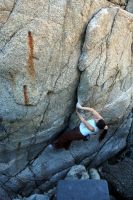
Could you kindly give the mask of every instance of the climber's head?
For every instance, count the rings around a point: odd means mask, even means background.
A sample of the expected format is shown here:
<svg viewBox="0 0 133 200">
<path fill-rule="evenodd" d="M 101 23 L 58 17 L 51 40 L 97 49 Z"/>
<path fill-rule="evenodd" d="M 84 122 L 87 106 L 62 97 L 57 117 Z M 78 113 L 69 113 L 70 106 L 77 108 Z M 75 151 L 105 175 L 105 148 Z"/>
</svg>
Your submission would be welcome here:
<svg viewBox="0 0 133 200">
<path fill-rule="evenodd" d="M 106 126 L 106 124 L 104 120 L 102 119 L 98 119 L 100 120 L 96 120 L 96 126 L 100 129 L 104 129 Z"/>
<path fill-rule="evenodd" d="M 100 130 L 101 128 L 101 131 L 99 137 L 99 141 L 102 141 L 105 137 L 108 131 L 108 127 L 103 119 L 102 118 L 96 121 L 96 125 Z"/>
</svg>

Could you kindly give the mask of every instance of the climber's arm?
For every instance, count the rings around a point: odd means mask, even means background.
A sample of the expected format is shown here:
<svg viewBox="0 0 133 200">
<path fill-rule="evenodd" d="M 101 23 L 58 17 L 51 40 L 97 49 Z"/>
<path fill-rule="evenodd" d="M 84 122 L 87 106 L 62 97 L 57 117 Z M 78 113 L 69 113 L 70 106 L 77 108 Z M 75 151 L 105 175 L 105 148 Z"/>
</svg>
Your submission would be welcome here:
<svg viewBox="0 0 133 200">
<path fill-rule="evenodd" d="M 103 117 L 94 109 L 89 107 L 85 107 L 81 106 L 78 102 L 76 106 L 76 107 L 82 110 L 90 111 L 95 117 L 99 119 L 103 119 Z"/>
<path fill-rule="evenodd" d="M 83 117 L 76 109 L 76 112 L 79 118 L 82 122 L 89 130 L 93 132 L 94 130 L 94 129 Z"/>
<path fill-rule="evenodd" d="M 85 108 L 87 108 L 87 111 L 90 111 L 96 118 L 98 118 L 98 119 L 103 119 L 103 117 L 95 109 L 89 107 L 85 107 Z M 83 107 L 84 108 L 84 107 Z"/>
</svg>

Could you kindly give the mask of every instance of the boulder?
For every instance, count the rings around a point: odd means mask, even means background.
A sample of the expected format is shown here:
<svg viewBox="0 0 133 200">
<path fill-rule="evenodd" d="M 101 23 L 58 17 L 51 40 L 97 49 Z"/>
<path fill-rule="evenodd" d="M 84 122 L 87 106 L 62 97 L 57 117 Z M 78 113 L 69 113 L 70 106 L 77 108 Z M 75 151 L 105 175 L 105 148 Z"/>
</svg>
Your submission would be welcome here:
<svg viewBox="0 0 133 200">
<path fill-rule="evenodd" d="M 81 178 L 81 180 L 85 179 L 89 179 L 89 175 L 86 170 L 84 166 L 82 165 L 77 165 L 73 166 L 67 174 L 65 178 L 65 180 L 80 180 Z"/>
<path fill-rule="evenodd" d="M 102 170 L 101 174 L 102 178 L 106 179 L 108 182 L 110 186 L 116 195 L 117 197 L 117 195 L 123 199 L 129 200 L 133 199 L 133 192 L 132 188 L 133 182 L 133 175 L 132 171 L 133 167 L 133 160 L 129 158 L 125 158 L 124 160 L 114 165 L 105 165 Z"/>
<path fill-rule="evenodd" d="M 100 176 L 97 169 L 93 168 L 89 169 L 90 180 L 91 179 L 100 180 Z"/>
<path fill-rule="evenodd" d="M 85 40 L 82 51 L 79 61 L 79 70 L 81 71 L 80 82 L 78 89 L 78 98 L 82 104 L 97 108 L 101 112 L 108 123 L 112 123 L 117 124 L 121 123 L 121 119 L 126 116 L 130 112 L 132 108 L 133 82 L 133 73 L 132 48 L 131 50 L 132 43 L 133 21 L 133 16 L 125 11 L 121 9 L 116 7 L 110 8 L 104 8 L 99 11 L 90 21 L 87 27 L 86 33 Z M 125 43 L 125 38 L 127 39 Z"/>
<path fill-rule="evenodd" d="M 2 17 L 0 20 L 0 92 L 1 96 L 0 103 L 0 119 L 2 119 L 2 134 L 0 134 L 0 162 L 7 165 L 9 172 L 11 164 L 17 167 L 17 171 L 22 170 L 33 158 L 37 157 L 38 153 L 46 146 L 48 140 L 50 139 L 67 126 L 69 118 L 75 108 L 76 92 L 80 74 L 77 66 L 80 55 L 85 30 L 89 20 L 101 7 L 110 5 L 106 0 L 85 1 L 81 0 L 43 1 L 44 0 L 35 1 L 22 1 L 6 0 L 0 2 L 0 9 Z M 14 174 L 16 169 L 14 169 Z"/>
</svg>

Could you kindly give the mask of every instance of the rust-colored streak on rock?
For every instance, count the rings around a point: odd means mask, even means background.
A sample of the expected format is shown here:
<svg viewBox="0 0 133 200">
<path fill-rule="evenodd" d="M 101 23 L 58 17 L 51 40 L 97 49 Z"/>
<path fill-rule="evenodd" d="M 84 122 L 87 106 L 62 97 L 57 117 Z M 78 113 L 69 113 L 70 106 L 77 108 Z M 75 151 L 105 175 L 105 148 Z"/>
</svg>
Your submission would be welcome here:
<svg viewBox="0 0 133 200">
<path fill-rule="evenodd" d="M 24 85 L 23 87 L 24 99 L 24 103 L 25 105 L 29 105 L 29 103 L 28 90 L 27 85 Z"/>
<path fill-rule="evenodd" d="M 28 65 L 28 71 L 31 77 L 34 78 L 35 78 L 35 73 L 34 62 L 33 57 L 34 59 L 34 42 L 33 37 L 31 31 L 29 31 L 28 34 L 28 44 L 29 50 Z"/>
</svg>

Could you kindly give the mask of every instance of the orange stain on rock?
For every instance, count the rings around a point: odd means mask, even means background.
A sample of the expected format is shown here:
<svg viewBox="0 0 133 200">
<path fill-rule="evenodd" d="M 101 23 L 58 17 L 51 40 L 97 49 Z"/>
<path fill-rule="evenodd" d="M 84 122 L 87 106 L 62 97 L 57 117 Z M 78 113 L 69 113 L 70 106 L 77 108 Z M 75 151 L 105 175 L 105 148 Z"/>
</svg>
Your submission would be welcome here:
<svg viewBox="0 0 133 200">
<path fill-rule="evenodd" d="M 29 101 L 28 90 L 27 85 L 24 85 L 23 87 L 24 99 L 24 103 L 25 105 L 29 105 Z"/>
<path fill-rule="evenodd" d="M 35 78 L 35 73 L 34 60 L 33 61 L 34 55 L 34 42 L 33 38 L 32 33 L 30 30 L 28 33 L 28 44 L 29 50 L 28 65 L 28 71 L 29 75 L 33 78 Z"/>
</svg>

